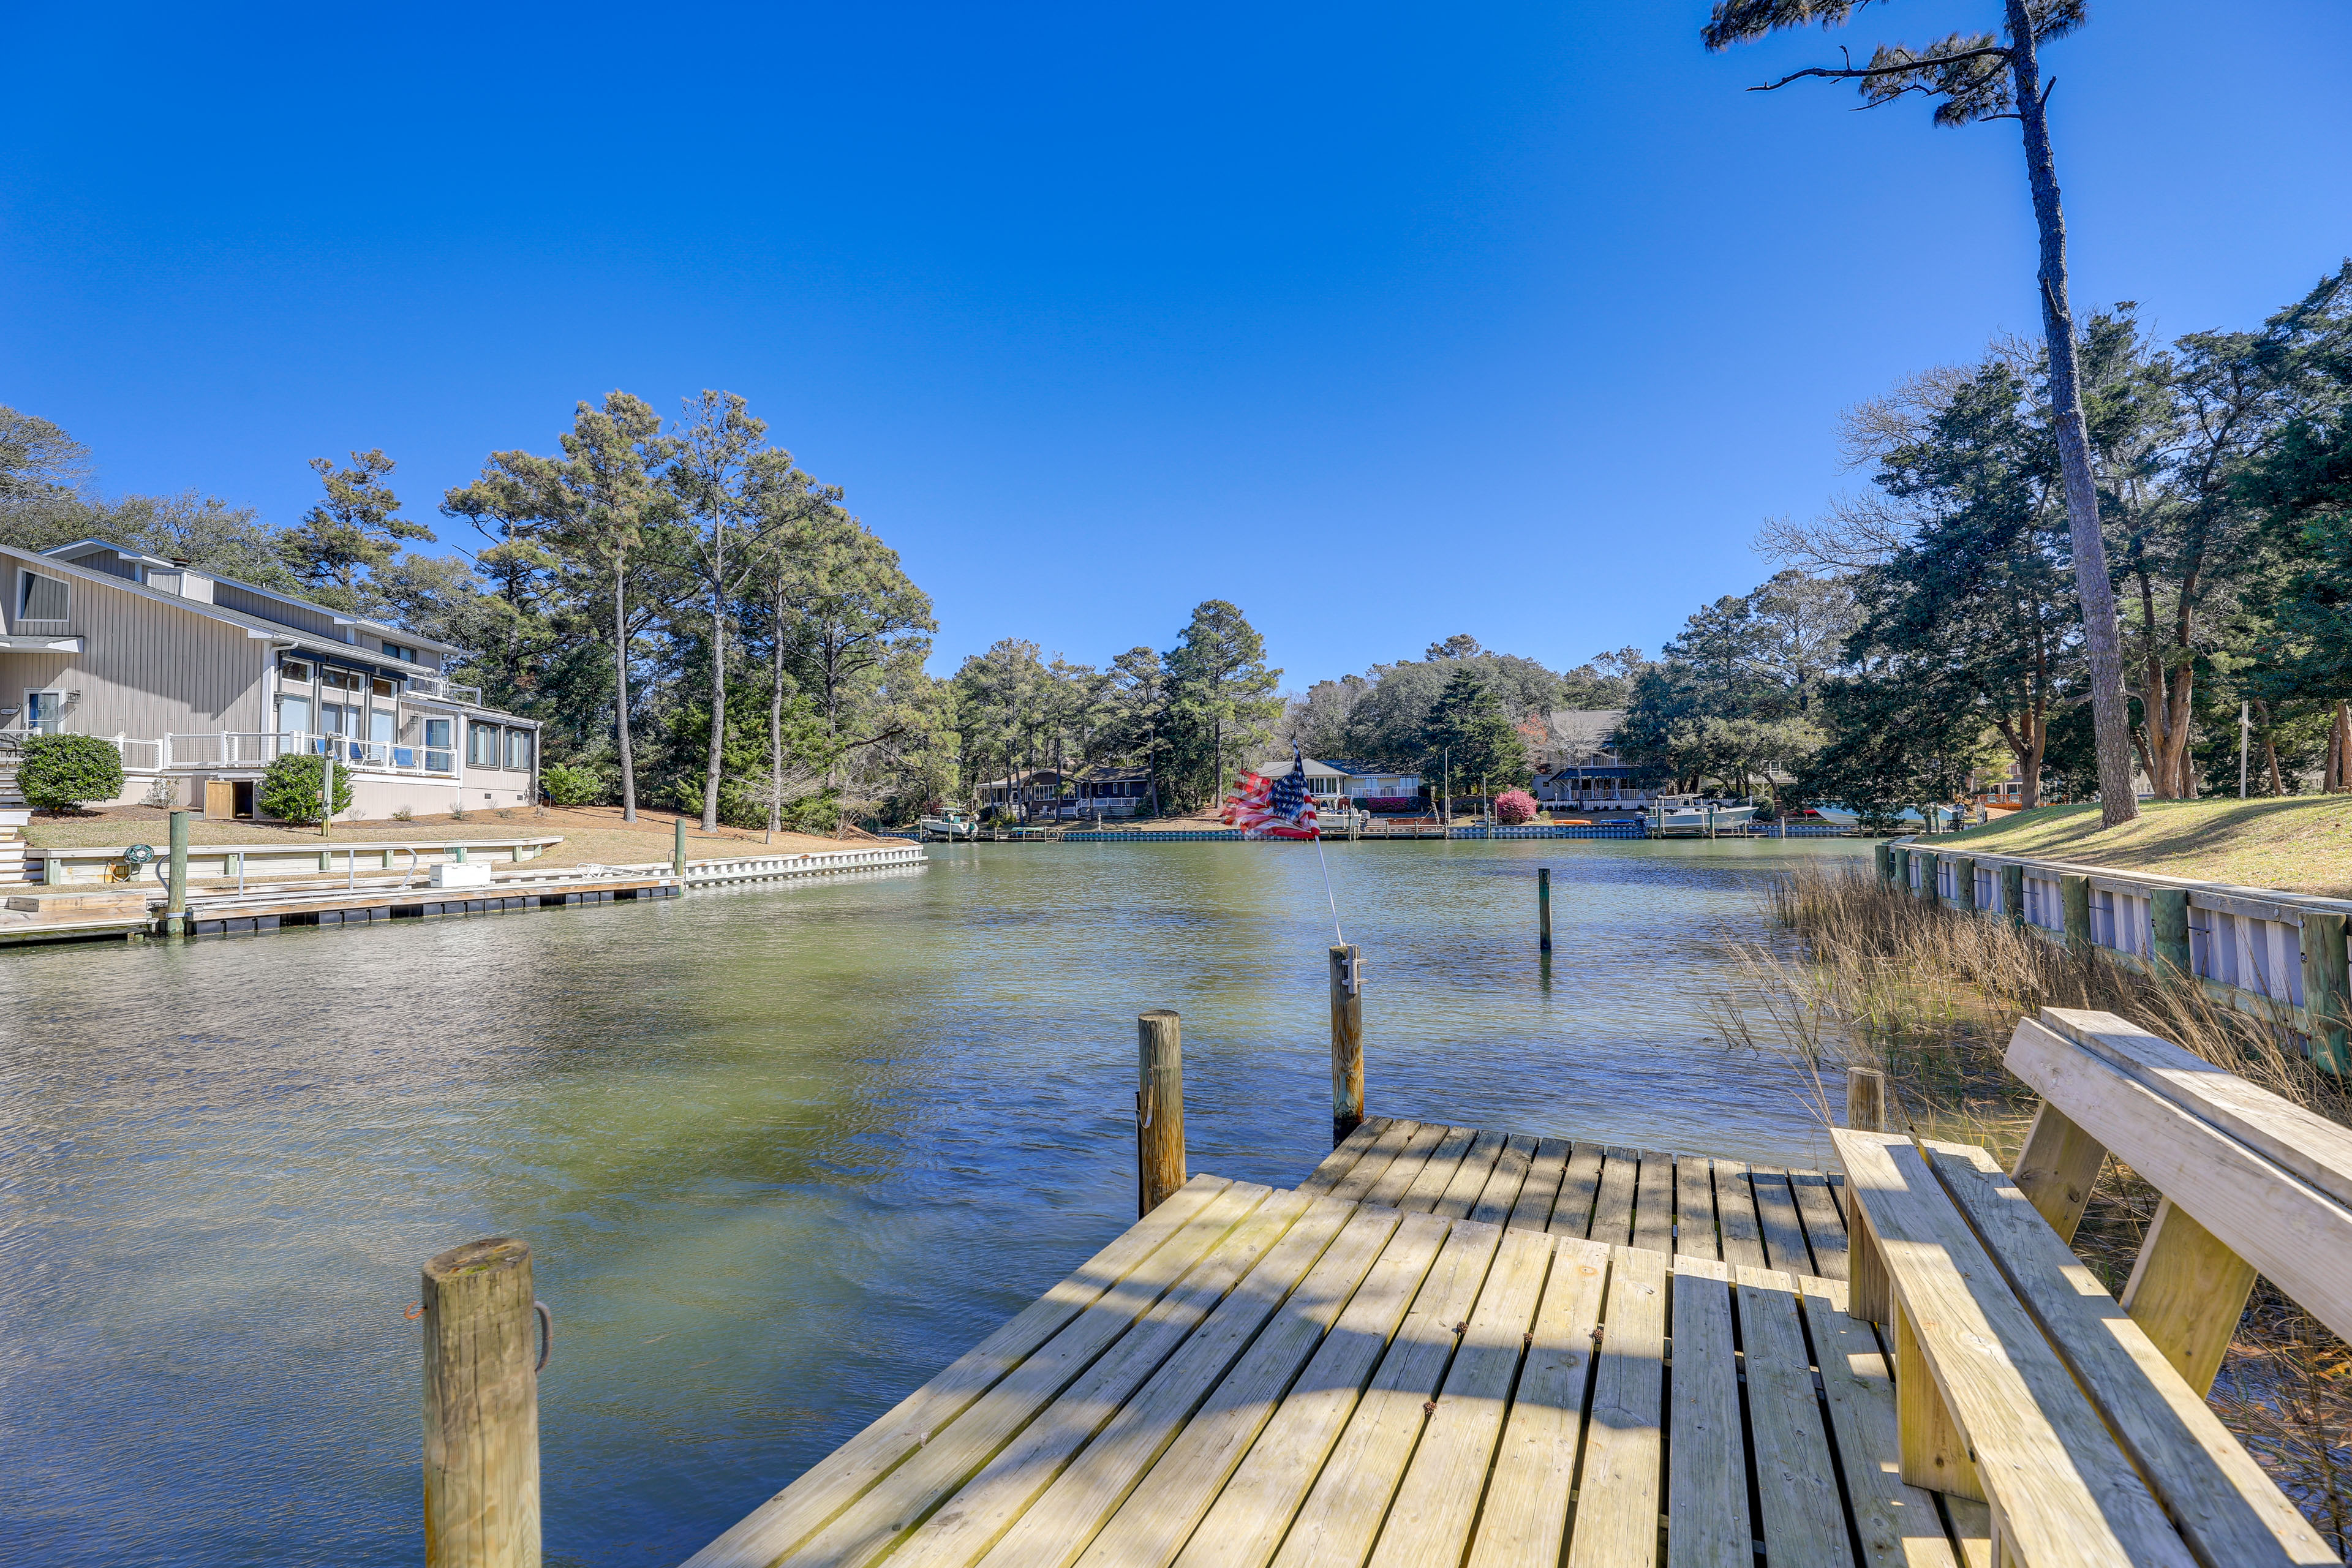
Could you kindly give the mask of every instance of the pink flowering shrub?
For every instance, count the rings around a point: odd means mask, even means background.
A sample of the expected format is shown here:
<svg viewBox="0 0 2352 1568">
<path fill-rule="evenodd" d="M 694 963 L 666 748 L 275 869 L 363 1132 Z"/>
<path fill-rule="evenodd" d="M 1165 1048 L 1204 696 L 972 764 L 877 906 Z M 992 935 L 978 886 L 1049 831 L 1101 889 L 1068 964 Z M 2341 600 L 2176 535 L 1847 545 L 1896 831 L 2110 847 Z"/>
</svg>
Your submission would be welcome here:
<svg viewBox="0 0 2352 1568">
<path fill-rule="evenodd" d="M 1538 815 L 1538 802 L 1526 791 L 1515 789 L 1504 792 L 1495 798 L 1494 814 L 1497 823 L 1504 825 L 1518 825 L 1532 822 Z"/>
</svg>

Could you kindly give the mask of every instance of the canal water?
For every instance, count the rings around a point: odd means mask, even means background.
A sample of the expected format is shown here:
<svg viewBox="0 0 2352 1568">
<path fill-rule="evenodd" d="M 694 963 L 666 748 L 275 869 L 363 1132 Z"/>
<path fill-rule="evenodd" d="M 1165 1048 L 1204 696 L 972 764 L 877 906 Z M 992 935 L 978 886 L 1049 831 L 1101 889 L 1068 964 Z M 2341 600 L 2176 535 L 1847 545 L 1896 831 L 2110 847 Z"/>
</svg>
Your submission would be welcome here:
<svg viewBox="0 0 2352 1568">
<path fill-rule="evenodd" d="M 1009 1316 L 1133 1219 L 1134 1014 L 1161 1005 L 1182 1013 L 1192 1169 L 1289 1186 L 1328 1148 L 1325 955 L 1333 930 L 1315 850 L 1301 845 L 937 846 L 926 870 L 818 888 L 742 887 L 652 903 L 131 948 L 93 946 L 0 953 L 6 1100 L 0 1107 L 0 1453 L 7 1561 L 59 1564 L 420 1563 L 416 1296 L 419 1262 L 455 1242 L 503 1232 L 530 1238 L 557 1335 L 541 1392 L 548 1563 L 654 1565 L 679 1561 Z M 1757 889 L 1776 868 L 1861 852 L 1853 842 L 1540 842 L 1328 845 L 1339 916 L 1365 953 L 1369 1104 L 1374 1112 L 1790 1163 L 1819 1158 L 1807 1085 L 1787 1063 L 1726 1049 L 1705 1013 L 1724 978 L 1707 934 L 1725 923 L 1757 931 Z M 1554 868 L 1557 956 L 1534 952 L 1534 869 Z"/>
</svg>

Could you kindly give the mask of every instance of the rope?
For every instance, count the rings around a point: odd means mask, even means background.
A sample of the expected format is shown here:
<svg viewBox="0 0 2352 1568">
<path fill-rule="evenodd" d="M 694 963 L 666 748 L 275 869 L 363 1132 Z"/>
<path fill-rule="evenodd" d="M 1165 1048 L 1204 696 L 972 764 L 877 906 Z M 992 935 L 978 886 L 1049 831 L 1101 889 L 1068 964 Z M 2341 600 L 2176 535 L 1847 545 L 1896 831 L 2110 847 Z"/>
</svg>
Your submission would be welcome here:
<svg viewBox="0 0 2352 1568">
<path fill-rule="evenodd" d="M 1336 900 L 1333 895 L 1328 871 L 1328 863 L 1324 860 L 1319 828 L 1315 838 L 1318 851 L 1318 862 L 1326 886 L 1327 897 L 1334 921 L 1335 934 L 1339 945 L 1346 946 L 1346 941 L 1336 909 Z"/>
</svg>

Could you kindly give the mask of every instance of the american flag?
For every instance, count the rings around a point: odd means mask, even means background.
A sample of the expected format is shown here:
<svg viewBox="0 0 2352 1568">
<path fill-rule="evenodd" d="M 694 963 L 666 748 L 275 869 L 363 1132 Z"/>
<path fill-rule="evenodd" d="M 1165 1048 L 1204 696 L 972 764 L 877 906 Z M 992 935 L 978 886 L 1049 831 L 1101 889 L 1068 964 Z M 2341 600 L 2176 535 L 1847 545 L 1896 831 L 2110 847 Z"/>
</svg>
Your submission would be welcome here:
<svg viewBox="0 0 2352 1568">
<path fill-rule="evenodd" d="M 1317 815 L 1308 789 L 1301 753 L 1294 744 L 1294 769 L 1277 779 L 1256 773 L 1244 773 L 1225 801 L 1223 819 L 1252 838 L 1316 839 L 1319 837 Z"/>
</svg>

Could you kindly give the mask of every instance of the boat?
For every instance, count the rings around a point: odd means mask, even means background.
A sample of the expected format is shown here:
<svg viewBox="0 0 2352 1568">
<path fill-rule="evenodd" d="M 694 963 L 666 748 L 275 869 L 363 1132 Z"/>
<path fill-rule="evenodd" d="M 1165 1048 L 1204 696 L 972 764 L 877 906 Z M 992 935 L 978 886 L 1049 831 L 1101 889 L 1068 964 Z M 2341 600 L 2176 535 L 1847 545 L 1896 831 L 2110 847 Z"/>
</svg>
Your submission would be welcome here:
<svg viewBox="0 0 2352 1568">
<path fill-rule="evenodd" d="M 1810 809 L 1822 820 L 1844 826 L 1859 826 L 1864 819 L 1863 814 L 1844 805 L 1833 804 L 1815 804 Z M 1933 831 L 1951 831 L 1956 829 L 1964 813 L 1958 808 L 1939 805 L 1927 808 L 1934 814 Z M 1928 819 L 1917 809 L 1907 808 L 1881 820 L 1890 821 L 1900 827 L 1929 826 Z"/>
<path fill-rule="evenodd" d="M 1650 818 L 1652 831 L 1661 836 L 1705 835 L 1747 826 L 1759 808 L 1753 801 L 1724 799 L 1695 795 L 1660 795 L 1654 802 L 1654 814 Z"/>
<path fill-rule="evenodd" d="M 938 816 L 927 816 L 919 819 L 919 829 L 924 838 L 951 841 L 975 839 L 978 834 L 978 825 L 963 812 L 950 809 Z"/>
</svg>

